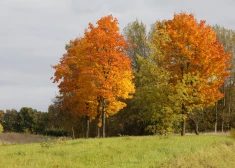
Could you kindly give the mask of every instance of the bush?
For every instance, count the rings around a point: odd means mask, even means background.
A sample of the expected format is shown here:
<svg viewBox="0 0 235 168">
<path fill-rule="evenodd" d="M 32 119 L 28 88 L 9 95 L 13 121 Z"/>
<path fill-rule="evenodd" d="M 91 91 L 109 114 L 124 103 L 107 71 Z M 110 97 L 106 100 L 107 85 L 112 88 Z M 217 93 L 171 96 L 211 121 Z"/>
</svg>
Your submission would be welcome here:
<svg viewBox="0 0 235 168">
<path fill-rule="evenodd" d="M 0 123 L 0 132 L 1 134 L 4 130 L 3 131 L 3 127 Z"/>
<path fill-rule="evenodd" d="M 233 128 L 231 128 L 230 131 L 230 135 L 234 140 L 235 138 L 235 129 Z"/>
<path fill-rule="evenodd" d="M 68 132 L 63 130 L 46 130 L 44 133 L 44 135 L 51 136 L 61 137 L 62 136 L 68 136 Z"/>
</svg>

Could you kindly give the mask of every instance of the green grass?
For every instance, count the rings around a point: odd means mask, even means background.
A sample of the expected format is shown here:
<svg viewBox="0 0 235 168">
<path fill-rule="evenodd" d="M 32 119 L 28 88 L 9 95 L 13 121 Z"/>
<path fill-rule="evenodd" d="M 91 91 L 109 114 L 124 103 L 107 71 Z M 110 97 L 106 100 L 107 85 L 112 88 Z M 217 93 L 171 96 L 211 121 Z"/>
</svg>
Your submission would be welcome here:
<svg viewBox="0 0 235 168">
<path fill-rule="evenodd" d="M 177 136 L 172 136 L 168 138 L 163 138 L 154 136 L 136 137 L 104 138 L 106 139 L 82 139 L 66 141 L 57 140 L 56 142 L 48 141 L 42 143 L 10 145 L 4 145 L 0 146 L 0 167 L 8 168 L 40 168 L 38 167 L 47 168 L 96 168 L 127 168 L 131 167 L 136 168 L 159 167 L 215 167 L 220 166 L 235 167 L 235 144 L 233 139 L 224 135 L 202 135 L 198 136 L 191 135 L 183 137 Z M 223 164 L 224 160 L 222 159 L 226 159 L 227 164 Z M 212 162 L 217 162 L 219 163 L 212 164 Z"/>
</svg>

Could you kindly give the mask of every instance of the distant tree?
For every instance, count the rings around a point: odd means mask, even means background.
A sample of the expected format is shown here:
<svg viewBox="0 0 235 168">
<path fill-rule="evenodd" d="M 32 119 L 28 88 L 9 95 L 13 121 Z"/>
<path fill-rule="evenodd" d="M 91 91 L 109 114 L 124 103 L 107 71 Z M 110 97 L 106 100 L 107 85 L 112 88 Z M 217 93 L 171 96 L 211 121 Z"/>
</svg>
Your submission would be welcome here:
<svg viewBox="0 0 235 168">
<path fill-rule="evenodd" d="M 19 117 L 18 112 L 14 109 L 10 110 L 6 110 L 6 111 L 4 115 L 4 120 L 3 125 L 5 133 L 6 132 L 22 132 L 22 130 L 20 126 L 19 119 Z"/>
<path fill-rule="evenodd" d="M 36 114 L 37 110 L 33 110 L 32 108 L 24 107 L 22 107 L 19 112 L 19 120 L 21 127 L 22 131 L 25 132 L 30 133 L 34 133 L 34 131 L 36 123 Z"/>
<path fill-rule="evenodd" d="M 4 130 L 2 124 L 0 122 L 0 132 L 1 134 Z"/>
<path fill-rule="evenodd" d="M 138 59 L 137 57 L 138 55 L 142 57 L 147 58 L 149 55 L 149 48 L 148 44 L 147 37 L 146 27 L 143 22 L 139 22 L 137 19 L 136 21 L 130 22 L 123 30 L 123 34 L 125 38 L 129 44 L 129 48 L 126 52 L 127 55 L 131 58 L 132 62 L 131 62 L 133 70 L 136 71 L 138 71 L 139 67 L 138 63 Z"/>
<path fill-rule="evenodd" d="M 147 122 L 142 115 L 142 114 L 139 102 L 137 102 L 135 98 L 138 93 L 139 87 L 139 82 L 140 78 L 138 78 L 136 74 L 140 71 L 141 66 L 140 64 L 139 57 L 145 58 L 146 60 L 149 55 L 149 50 L 150 50 L 147 37 L 147 32 L 146 27 L 144 23 L 137 20 L 136 21 L 130 22 L 123 30 L 123 34 L 129 45 L 129 49 L 124 52 L 131 58 L 132 62 L 131 63 L 135 78 L 134 81 L 136 89 L 136 93 L 133 95 L 133 99 L 126 100 L 127 107 L 120 111 L 120 114 L 116 115 L 117 119 L 111 119 L 115 121 L 119 120 L 119 124 L 121 129 L 121 133 L 132 135 L 141 135 L 145 134 L 145 130 L 144 130 L 146 125 L 145 123 Z"/>
<path fill-rule="evenodd" d="M 215 131 L 217 131 L 217 129 L 218 123 L 222 131 L 224 131 L 224 128 L 229 130 L 232 125 L 232 120 L 234 120 L 235 118 L 232 116 L 234 116 L 235 106 L 233 102 L 233 100 L 235 97 L 235 88 L 234 84 L 235 76 L 235 31 L 230 29 L 227 29 L 221 26 L 217 25 L 216 25 L 212 27 L 216 33 L 217 40 L 223 45 L 226 52 L 231 52 L 231 62 L 232 62 L 231 66 L 229 70 L 230 71 L 230 75 L 229 76 L 220 89 L 224 96 L 222 99 L 217 102 L 217 112 L 215 116 Z M 220 123 L 217 122 L 220 121 Z"/>
<path fill-rule="evenodd" d="M 2 110 L 0 110 L 0 124 L 3 123 L 4 119 L 4 111 Z"/>
<path fill-rule="evenodd" d="M 34 132 L 37 134 L 44 134 L 45 131 L 47 127 L 48 123 L 48 113 L 46 112 L 36 111 L 35 114 L 36 114 L 36 118 L 34 124 L 35 124 L 33 129 L 33 133 Z"/>
</svg>

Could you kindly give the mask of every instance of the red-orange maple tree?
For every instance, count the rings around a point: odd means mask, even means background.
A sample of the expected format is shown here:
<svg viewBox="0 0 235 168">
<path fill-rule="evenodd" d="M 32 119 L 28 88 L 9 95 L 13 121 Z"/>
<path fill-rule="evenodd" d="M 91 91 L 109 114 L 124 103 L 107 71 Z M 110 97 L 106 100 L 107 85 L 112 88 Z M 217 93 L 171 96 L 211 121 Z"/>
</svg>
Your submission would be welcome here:
<svg viewBox="0 0 235 168">
<path fill-rule="evenodd" d="M 66 53 L 61 59 L 60 63 L 53 67 L 56 71 L 54 76 L 54 82 L 60 82 L 59 86 L 60 92 L 70 105 L 72 110 L 79 115 L 83 115 L 88 116 L 90 120 L 96 117 L 101 118 L 102 115 L 103 137 L 105 136 L 105 117 L 116 113 L 126 105 L 122 100 L 133 97 L 131 95 L 135 92 L 133 81 L 132 83 L 133 76 L 130 64 L 131 62 L 128 56 L 123 51 L 128 47 L 127 43 L 123 37 L 119 32 L 118 23 L 117 19 L 114 18 L 110 15 L 102 18 L 97 23 L 97 27 L 96 27 L 90 23 L 89 28 L 85 30 L 84 37 L 71 41 Z"/>
<path fill-rule="evenodd" d="M 181 14 L 175 14 L 173 20 L 167 20 L 157 26 L 158 33 L 164 32 L 168 35 L 169 39 L 159 39 L 158 45 L 161 51 L 165 56 L 165 66 L 171 73 L 171 82 L 173 85 L 173 89 L 176 94 L 175 101 L 179 103 L 182 115 L 184 114 L 182 135 L 185 135 L 185 117 L 191 113 L 193 109 L 213 105 L 218 100 L 222 98 L 223 94 L 219 91 L 219 87 L 222 85 L 229 73 L 228 69 L 230 65 L 230 53 L 225 53 L 224 48 L 216 39 L 216 34 L 211 27 L 205 24 L 205 20 L 198 23 L 193 14 L 179 13 Z"/>
</svg>

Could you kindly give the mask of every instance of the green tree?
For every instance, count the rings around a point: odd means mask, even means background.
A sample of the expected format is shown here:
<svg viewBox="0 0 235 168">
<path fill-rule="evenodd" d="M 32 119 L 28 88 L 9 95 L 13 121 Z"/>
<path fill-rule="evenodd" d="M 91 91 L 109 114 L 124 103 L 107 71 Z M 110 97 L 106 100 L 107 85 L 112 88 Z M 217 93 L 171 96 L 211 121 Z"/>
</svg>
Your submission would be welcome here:
<svg viewBox="0 0 235 168">
<path fill-rule="evenodd" d="M 135 58 L 134 70 L 136 91 L 132 99 L 127 101 L 128 106 L 117 116 L 121 122 L 122 128 L 124 134 L 138 135 L 147 134 L 167 134 L 173 132 L 173 125 L 177 117 L 174 113 L 172 109 L 173 104 L 169 98 L 168 98 L 171 93 L 170 90 L 170 86 L 168 83 L 170 76 L 168 72 L 161 67 L 164 62 L 164 55 L 160 52 L 158 42 L 161 38 L 167 40 L 167 34 L 164 36 L 157 36 L 156 32 L 155 23 L 151 29 L 151 33 L 149 33 L 149 37 L 147 38 L 146 32 L 144 24 L 136 21 L 128 24 L 124 31 L 124 33 L 129 42 L 132 42 L 130 46 L 134 46 L 128 54 L 132 59 Z"/>
<path fill-rule="evenodd" d="M 36 112 L 38 111 L 31 109 L 33 108 L 23 107 L 22 107 L 19 112 L 19 122 L 21 126 L 22 131 L 25 132 L 29 133 L 33 133 L 35 128 L 36 122 Z"/>
<path fill-rule="evenodd" d="M 0 124 L 3 123 L 4 119 L 4 111 L 2 110 L 0 110 Z"/>
<path fill-rule="evenodd" d="M 128 42 L 129 44 L 129 48 L 126 52 L 127 55 L 131 58 L 132 62 L 132 67 L 135 71 L 139 69 L 138 60 L 137 55 L 147 58 L 149 55 L 149 47 L 147 41 L 147 34 L 146 27 L 143 22 L 139 22 L 137 19 L 136 21 L 130 22 L 123 30 L 123 34 L 125 38 Z"/>
<path fill-rule="evenodd" d="M 4 130 L 2 124 L 0 122 L 0 132 L 1 134 Z"/>
<path fill-rule="evenodd" d="M 10 110 L 6 110 L 5 114 L 4 115 L 4 120 L 3 125 L 5 133 L 6 132 L 22 132 L 19 121 L 19 117 L 18 112 L 14 109 Z"/>
</svg>

